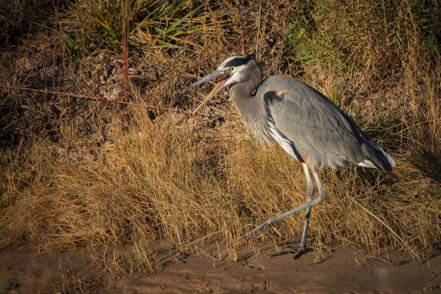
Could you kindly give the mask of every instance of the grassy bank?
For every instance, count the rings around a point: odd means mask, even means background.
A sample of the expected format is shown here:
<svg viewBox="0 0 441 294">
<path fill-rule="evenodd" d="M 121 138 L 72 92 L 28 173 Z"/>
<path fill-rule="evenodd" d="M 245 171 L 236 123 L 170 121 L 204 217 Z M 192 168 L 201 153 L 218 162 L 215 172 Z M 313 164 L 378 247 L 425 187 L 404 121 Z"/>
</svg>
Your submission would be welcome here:
<svg viewBox="0 0 441 294">
<path fill-rule="evenodd" d="M 135 106 L 115 105 L 122 87 L 120 50 L 122 7 L 119 1 L 76 1 L 65 5 L 63 10 L 44 22 L 44 29 L 33 31 L 2 56 L 7 71 L 1 83 L 13 87 L 47 88 L 98 96 L 105 102 L 91 101 L 49 93 L 43 94 L 2 88 L 2 155 L 0 165 L 0 232 L 2 249 L 21 246 L 42 250 L 72 250 L 80 248 L 134 248 L 121 263 L 130 263 L 147 270 L 155 268 L 149 253 L 154 245 L 166 239 L 182 250 L 192 250 L 209 240 L 220 240 L 233 250 L 246 244 L 237 238 L 269 217 L 305 201 L 305 184 L 300 166 L 279 149 L 257 145 L 247 133 L 224 92 L 199 116 L 193 117 L 183 112 L 193 108 L 209 86 L 188 94 L 181 90 L 199 75 L 208 72 L 227 56 L 254 53 L 256 41 L 259 45 L 257 54 L 267 74 L 284 73 L 299 77 L 323 92 L 354 117 L 357 122 L 391 152 L 397 163 L 396 169 L 390 174 L 353 167 L 321 172 L 327 196 L 324 203 L 314 209 L 310 228 L 311 244 L 320 253 L 341 245 L 368 249 L 374 253 L 387 246 L 421 258 L 438 252 L 441 239 L 441 163 L 441 119 L 440 98 L 441 80 L 439 3 L 433 2 L 393 1 L 389 2 L 341 1 L 287 1 L 279 4 L 263 3 L 259 19 L 259 3 L 240 5 L 224 0 L 220 6 L 208 2 L 182 1 L 176 6 L 158 1 L 131 1 L 127 11 L 129 48 L 130 98 L 133 103 L 147 103 L 159 107 L 147 109 Z M 304 216 L 300 214 L 274 226 L 265 233 L 264 240 L 299 240 Z M 124 270 L 117 261 L 109 267 L 114 270 Z"/>
</svg>

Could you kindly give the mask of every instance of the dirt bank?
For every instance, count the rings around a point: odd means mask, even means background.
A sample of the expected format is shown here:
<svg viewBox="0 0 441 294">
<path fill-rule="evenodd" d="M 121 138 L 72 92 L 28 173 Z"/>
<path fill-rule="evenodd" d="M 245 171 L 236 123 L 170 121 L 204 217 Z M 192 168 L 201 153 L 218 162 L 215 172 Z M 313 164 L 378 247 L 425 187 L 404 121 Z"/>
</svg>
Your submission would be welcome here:
<svg viewBox="0 0 441 294">
<path fill-rule="evenodd" d="M 441 255 L 437 256 L 425 261 L 413 261 L 403 256 L 391 252 L 383 254 L 381 258 L 369 258 L 364 253 L 345 248 L 341 248 L 325 256 L 319 260 L 311 253 L 293 261 L 291 254 L 277 254 L 269 249 L 257 255 L 250 252 L 238 253 L 238 261 L 234 262 L 226 258 L 214 258 L 210 253 L 186 255 L 170 251 L 162 257 L 164 268 L 155 274 L 143 274 L 139 273 L 125 274 L 116 277 L 94 263 L 97 258 L 83 251 L 52 255 L 48 254 L 38 256 L 29 252 L 7 251 L 0 252 L 0 293 L 79 292 L 152 293 L 307 293 L 420 293 L 425 291 L 429 293 L 441 293 Z"/>
</svg>

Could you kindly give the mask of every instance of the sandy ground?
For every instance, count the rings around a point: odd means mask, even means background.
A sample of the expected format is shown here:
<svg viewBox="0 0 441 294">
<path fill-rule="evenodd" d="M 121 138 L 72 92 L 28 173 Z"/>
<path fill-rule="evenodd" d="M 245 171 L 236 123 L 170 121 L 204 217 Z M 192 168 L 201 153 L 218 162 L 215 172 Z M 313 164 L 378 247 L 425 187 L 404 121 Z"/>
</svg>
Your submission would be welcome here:
<svg viewBox="0 0 441 294">
<path fill-rule="evenodd" d="M 269 250 L 256 254 L 244 252 L 238 255 L 238 261 L 234 262 L 226 258 L 218 260 L 208 256 L 195 255 L 183 255 L 165 262 L 163 270 L 155 274 L 143 274 L 139 273 L 127 274 L 115 280 L 106 270 L 95 265 L 92 259 L 84 251 L 59 254 L 38 255 L 17 250 L 0 251 L 0 293 L 38 293 L 75 292 L 128 293 L 427 293 L 441 293 L 441 255 L 423 261 L 412 261 L 402 255 L 391 253 L 384 254 L 381 258 L 366 258 L 366 254 L 343 248 L 327 255 L 318 262 L 311 252 L 294 261 L 291 254 L 276 255 Z"/>
</svg>

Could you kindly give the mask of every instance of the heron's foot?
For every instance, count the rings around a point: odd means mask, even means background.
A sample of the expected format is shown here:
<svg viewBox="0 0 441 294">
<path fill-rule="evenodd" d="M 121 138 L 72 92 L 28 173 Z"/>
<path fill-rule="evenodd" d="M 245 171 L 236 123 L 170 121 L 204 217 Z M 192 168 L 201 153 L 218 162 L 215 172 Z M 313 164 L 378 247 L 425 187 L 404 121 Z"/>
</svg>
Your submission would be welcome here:
<svg viewBox="0 0 441 294">
<path fill-rule="evenodd" d="M 300 245 L 298 248 L 297 252 L 296 253 L 293 258 L 296 259 L 300 258 L 303 255 L 311 251 L 312 250 L 308 248 L 304 245 Z"/>
<path fill-rule="evenodd" d="M 270 219 L 259 225 L 255 228 L 241 237 L 240 239 L 253 240 L 257 239 L 258 237 L 257 233 L 261 232 L 268 228 L 273 222 Z"/>
</svg>

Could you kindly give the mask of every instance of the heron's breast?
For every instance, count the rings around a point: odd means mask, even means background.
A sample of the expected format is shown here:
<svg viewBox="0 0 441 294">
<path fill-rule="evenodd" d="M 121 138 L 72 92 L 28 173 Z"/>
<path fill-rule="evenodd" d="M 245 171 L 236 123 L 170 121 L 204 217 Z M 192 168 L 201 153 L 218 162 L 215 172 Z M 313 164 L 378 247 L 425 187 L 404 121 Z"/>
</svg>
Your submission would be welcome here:
<svg viewBox="0 0 441 294">
<path fill-rule="evenodd" d="M 247 128 L 258 141 L 260 142 L 269 144 L 272 140 L 272 138 L 267 120 L 264 116 L 258 115 L 252 115 L 254 116 L 246 115 L 241 115 L 242 121 Z"/>
</svg>

